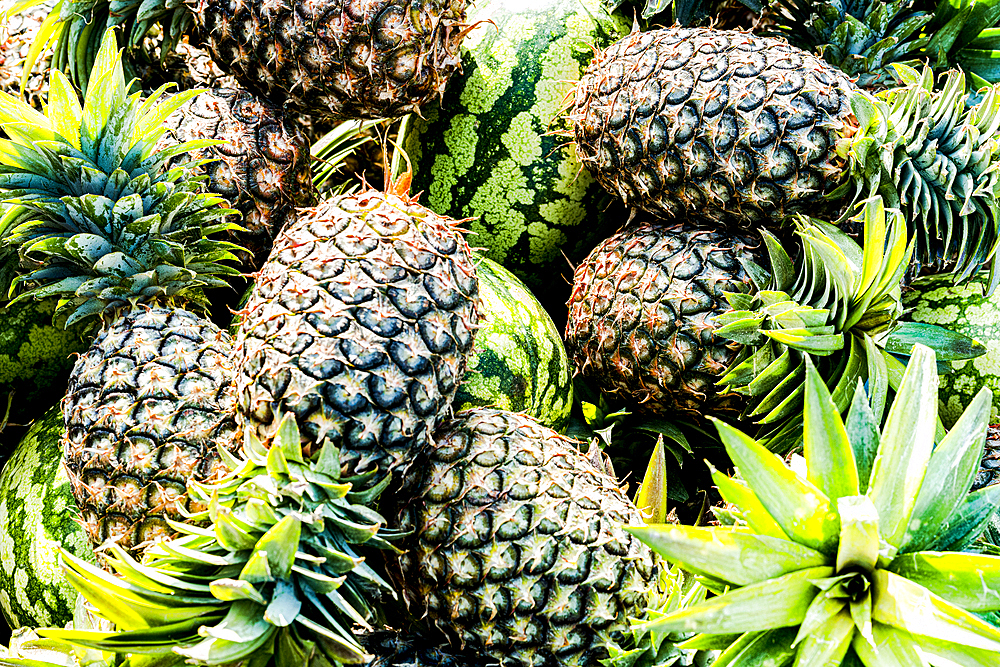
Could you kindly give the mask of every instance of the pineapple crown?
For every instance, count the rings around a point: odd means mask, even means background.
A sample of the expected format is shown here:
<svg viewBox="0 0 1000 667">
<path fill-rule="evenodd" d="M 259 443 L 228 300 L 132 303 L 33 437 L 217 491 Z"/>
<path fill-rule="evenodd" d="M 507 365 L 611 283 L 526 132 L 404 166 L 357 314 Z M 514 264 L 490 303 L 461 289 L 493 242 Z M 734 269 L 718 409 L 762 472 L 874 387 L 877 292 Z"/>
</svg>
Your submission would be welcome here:
<svg viewBox="0 0 1000 667">
<path fill-rule="evenodd" d="M 204 306 L 200 288 L 225 285 L 220 276 L 239 275 L 238 270 L 222 263 L 236 260 L 234 244 L 205 238 L 214 233 L 239 227 L 223 219 L 232 212 L 220 198 L 200 192 L 205 178 L 191 177 L 192 162 L 164 171 L 164 164 L 174 156 L 215 143 L 210 141 L 185 142 L 154 154 L 153 149 L 163 130 L 163 119 L 201 91 L 188 91 L 160 101 L 166 85 L 143 101 L 138 94 L 129 95 L 113 30 L 105 32 L 82 105 L 64 74 L 51 69 L 49 104 L 44 115 L 9 94 L 0 92 L 0 125 L 11 139 L 0 141 L 0 200 L 14 207 L 2 217 L 9 225 L 0 231 L 5 247 L 16 248 L 23 266 L 10 291 L 28 287 L 19 298 L 60 295 L 59 311 L 70 313 L 66 323 L 151 300 L 180 300 Z"/>
<path fill-rule="evenodd" d="M 59 0 L 44 21 L 25 59 L 21 82 L 22 94 L 36 60 L 48 48 L 52 49 L 52 70 L 68 71 L 70 80 L 85 92 L 95 77 L 93 69 L 103 37 L 109 29 L 121 27 L 126 38 L 130 59 L 145 64 L 151 64 L 152 60 L 146 48 L 145 40 L 152 27 L 158 24 L 161 38 L 159 47 L 161 60 L 175 49 L 180 40 L 189 30 L 193 21 L 192 11 L 186 3 L 166 0 L 155 0 L 143 2 L 139 0 L 116 1 L 104 0 Z M 5 13 L 0 13 L 0 19 L 23 12 L 41 3 L 45 0 L 16 0 Z M 126 68 L 130 69 L 130 63 L 125 63 Z"/>
<path fill-rule="evenodd" d="M 921 29 L 935 17 L 932 13 L 915 8 L 913 0 L 890 0 L 886 2 L 873 2 L 869 0 L 835 0 L 827 2 L 815 2 L 811 0 L 779 0 L 770 6 L 770 14 L 775 20 L 771 33 L 784 37 L 793 45 L 811 52 L 820 53 L 825 60 L 857 80 L 858 85 L 865 87 L 891 81 L 891 73 L 885 68 L 892 63 L 911 58 L 928 44 L 929 37 L 922 35 Z"/>
<path fill-rule="evenodd" d="M 770 275 L 757 266 L 748 266 L 757 289 L 751 294 L 726 293 L 732 310 L 717 317 L 717 334 L 745 346 L 717 383 L 748 397 L 746 417 L 769 428 L 775 449 L 783 450 L 795 444 L 800 429 L 807 363 L 816 363 L 834 394 L 837 406 L 846 411 L 859 378 L 869 383 L 877 413 L 881 414 L 888 388 L 888 363 L 899 364 L 882 349 L 884 334 L 893 328 L 902 311 L 899 286 L 912 254 L 901 213 L 886 209 L 880 196 L 864 202 L 858 219 L 864 224 L 864 249 L 846 234 L 828 223 L 802 217 L 795 219 L 796 231 L 803 248 L 796 264 L 774 236 L 762 230 L 771 265 Z"/>
<path fill-rule="evenodd" d="M 158 656 L 156 664 L 236 664 L 328 667 L 332 664 L 364 662 L 365 652 L 350 628 L 355 625 L 371 630 L 370 622 L 376 615 L 370 602 L 395 593 L 357 552 L 358 546 L 394 549 L 389 541 L 401 535 L 384 529 L 386 521 L 368 506 L 384 488 L 384 484 L 359 493 L 341 479 L 338 449 L 328 443 L 310 460 L 304 459 L 295 416 L 286 414 L 269 448 L 248 433 L 244 443 L 242 461 L 219 449 L 231 472 L 218 482 L 188 485 L 192 498 L 208 506 L 190 520 L 211 522 L 208 527 L 170 522 L 184 536 L 152 545 L 139 564 L 118 546 L 111 546 L 106 560 L 119 576 L 113 576 L 63 551 L 62 558 L 67 578 L 95 608 L 98 614 L 114 623 L 119 631 L 43 629 L 39 634 L 52 640 L 113 653 Z"/>
<path fill-rule="evenodd" d="M 902 85 L 873 95 L 854 90 L 850 103 L 857 122 L 856 132 L 838 145 L 838 154 L 847 160 L 851 178 L 829 196 L 836 198 L 853 194 L 854 202 L 881 193 L 888 206 L 902 209 L 913 242 L 916 272 L 923 266 L 956 274 L 957 281 L 967 279 L 993 257 L 1000 234 L 996 191 L 1000 188 L 1000 143 L 995 135 L 1000 129 L 1000 87 L 989 88 L 980 103 L 967 110 L 964 75 L 957 71 L 948 72 L 940 89 L 935 91 L 932 71 L 925 67 L 922 72 L 900 64 L 892 66 Z M 993 263 L 990 293 L 1000 281 L 1000 273 Z"/>
<path fill-rule="evenodd" d="M 1000 484 L 968 494 L 983 451 L 992 397 L 984 387 L 952 428 L 935 446 L 937 391 L 936 357 L 930 348 L 917 345 L 883 427 L 859 386 L 845 422 L 818 371 L 807 358 L 804 388 L 804 457 L 794 457 L 790 465 L 732 426 L 715 420 L 721 439 L 745 482 L 712 471 L 723 499 L 741 508 L 744 522 L 736 527 L 646 526 L 629 529 L 662 556 L 696 575 L 719 595 L 646 623 L 646 632 L 699 632 L 684 648 L 724 646 L 720 664 L 743 664 L 741 656 L 754 656 L 755 664 L 795 664 L 799 667 L 848 664 L 882 665 L 988 665 L 1000 662 L 1000 631 L 973 614 L 1000 608 L 1000 556 L 956 552 L 982 532 L 1000 499 Z"/>
</svg>

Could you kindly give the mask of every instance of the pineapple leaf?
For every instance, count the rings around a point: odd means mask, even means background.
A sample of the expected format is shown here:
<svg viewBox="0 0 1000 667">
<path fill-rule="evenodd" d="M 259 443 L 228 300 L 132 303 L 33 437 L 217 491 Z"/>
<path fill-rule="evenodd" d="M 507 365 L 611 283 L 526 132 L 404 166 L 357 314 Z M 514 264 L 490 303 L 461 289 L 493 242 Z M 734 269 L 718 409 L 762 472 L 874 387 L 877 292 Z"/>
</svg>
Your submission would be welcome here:
<svg viewBox="0 0 1000 667">
<path fill-rule="evenodd" d="M 826 667 L 830 665 L 840 665 L 850 646 L 855 633 L 855 626 L 850 614 L 847 610 L 843 610 L 829 618 L 824 624 L 805 636 L 798 648 L 796 667 Z"/>
<path fill-rule="evenodd" d="M 940 533 L 941 526 L 965 499 L 972 484 L 982 458 L 992 403 L 992 392 L 984 386 L 962 414 L 951 430 L 935 448 L 931 456 L 917 497 L 909 527 L 900 549 L 901 552 L 919 550 L 933 541 Z"/>
<path fill-rule="evenodd" d="M 302 608 L 302 602 L 296 593 L 295 586 L 285 580 L 277 580 L 271 599 L 264 613 L 263 619 L 274 626 L 281 627 L 288 627 L 299 614 Z"/>
<path fill-rule="evenodd" d="M 934 537 L 933 543 L 926 546 L 926 550 L 953 551 L 961 550 L 982 534 L 1000 503 L 1000 485 L 994 484 L 969 494 L 956 510 L 944 522 L 941 529 Z"/>
<path fill-rule="evenodd" d="M 816 487 L 785 466 L 779 458 L 738 430 L 718 420 L 713 419 L 727 451 L 752 489 L 768 512 L 791 539 L 810 548 L 826 553 L 832 553 L 835 549 L 840 527 L 836 512 L 829 499 Z"/>
<path fill-rule="evenodd" d="M 737 589 L 690 607 L 675 612 L 642 626 L 644 631 L 655 631 L 727 633 L 758 631 L 797 625 L 801 623 L 809 606 L 818 591 L 812 581 L 833 575 L 833 567 L 815 567 L 794 572 Z"/>
<path fill-rule="evenodd" d="M 748 632 L 742 635 L 719 655 L 712 664 L 715 667 L 770 667 L 789 664 L 795 655 L 795 651 L 790 644 L 794 638 L 794 628 L 779 628 L 762 632 Z M 682 647 L 687 648 L 686 643 Z"/>
<path fill-rule="evenodd" d="M 117 41 L 113 30 L 107 30 L 104 35 L 91 74 L 91 80 L 84 97 L 80 135 L 84 154 L 94 154 L 106 127 L 112 111 L 126 100 L 126 85 L 121 59 L 121 54 L 117 47 Z"/>
<path fill-rule="evenodd" d="M 842 497 L 856 496 L 858 492 L 858 475 L 850 443 L 840 414 L 826 386 L 821 379 L 808 354 L 805 358 L 806 368 L 804 418 L 804 454 L 807 463 L 808 481 L 825 494 L 830 500 L 835 502 Z"/>
<path fill-rule="evenodd" d="M 760 232 L 765 242 L 770 261 L 772 282 L 778 290 L 785 291 L 791 289 L 795 278 L 795 268 L 794 264 L 782 245 L 772 234 L 765 229 L 761 228 Z"/>
<path fill-rule="evenodd" d="M 859 485 L 859 493 L 866 493 L 868 488 L 872 468 L 877 454 L 880 438 L 878 427 L 879 422 L 867 399 L 862 382 L 859 378 L 857 388 L 854 394 L 845 427 L 846 432 L 853 451 L 858 473 Z"/>
<path fill-rule="evenodd" d="M 926 662 L 914 648 L 914 638 L 905 631 L 878 623 L 872 623 L 872 632 L 874 645 L 860 634 L 855 634 L 852 643 L 852 647 L 866 667 L 928 667 Z"/>
<path fill-rule="evenodd" d="M 1000 661 L 1000 655 L 993 651 L 988 651 L 955 643 L 942 641 L 929 637 L 918 635 L 911 635 L 913 640 L 932 664 L 953 665 L 968 665 L 972 667 L 991 667 Z"/>
<path fill-rule="evenodd" d="M 847 604 L 846 600 L 820 593 L 814 598 L 809 607 L 793 641 L 793 646 L 799 645 L 808 635 L 823 631 L 826 624 L 847 609 Z M 799 649 L 800 653 L 805 652 Z"/>
<path fill-rule="evenodd" d="M 1000 609 L 1000 556 L 962 553 L 918 552 L 897 556 L 888 567 L 889 571 L 920 585 L 952 604 L 970 611 L 986 611 Z"/>
<path fill-rule="evenodd" d="M 67 78 L 62 72 L 52 69 L 50 76 L 50 89 L 46 114 L 52 123 L 54 130 L 78 150 L 82 150 L 80 139 L 80 129 L 83 111 L 76 92 Z"/>
<path fill-rule="evenodd" d="M 982 343 L 962 334 L 931 324 L 912 322 L 900 322 L 886 339 L 883 347 L 888 353 L 909 355 L 914 344 L 920 343 L 934 350 L 939 361 L 952 361 L 970 359 L 986 354 L 987 348 Z"/>
<path fill-rule="evenodd" d="M 879 557 L 880 543 L 878 529 L 878 516 L 874 506 L 867 496 L 856 495 L 838 498 L 838 512 L 841 523 L 841 531 L 836 562 L 837 571 L 842 572 L 850 568 L 870 571 L 876 566 Z"/>
<path fill-rule="evenodd" d="M 289 578 L 301 535 L 301 523 L 299 519 L 290 515 L 285 517 L 271 528 L 256 544 L 256 549 L 267 553 L 267 558 L 271 573 L 278 578 Z"/>
<path fill-rule="evenodd" d="M 842 349 L 845 344 L 845 338 L 843 334 L 833 334 L 815 333 L 817 328 L 808 329 L 807 328 L 791 329 L 765 330 L 761 332 L 773 340 L 803 352 L 820 356 L 828 356 Z"/>
<path fill-rule="evenodd" d="M 210 584 L 211 593 L 217 600 L 228 602 L 232 601 L 245 600 L 251 601 L 261 605 L 266 605 L 267 601 L 256 588 L 253 584 L 248 581 L 240 579 L 217 579 Z"/>
<path fill-rule="evenodd" d="M 758 534 L 785 540 L 789 538 L 763 506 L 751 489 L 745 485 L 721 473 L 708 464 L 711 469 L 712 478 L 724 500 L 740 508 L 744 518 L 752 529 Z"/>
<path fill-rule="evenodd" d="M 886 570 L 878 569 L 873 572 L 873 598 L 872 617 L 873 621 L 898 628 L 914 634 L 920 634 L 940 640 L 991 651 L 1000 651 L 1000 630 L 935 595 L 921 585 Z"/>
<path fill-rule="evenodd" d="M 667 465 L 663 437 L 661 434 L 658 438 L 649 462 L 641 485 L 636 493 L 634 504 L 641 513 L 646 524 L 651 525 L 665 523 L 667 512 Z"/>
<path fill-rule="evenodd" d="M 791 541 L 749 533 L 736 532 L 727 527 L 699 527 L 680 525 L 658 525 L 641 527 L 629 527 L 629 531 L 667 560 L 679 564 L 686 569 L 740 586 L 751 584 L 781 576 L 790 572 L 830 564 L 830 558 L 819 552 Z"/>
<path fill-rule="evenodd" d="M 902 545 L 933 446 L 937 413 L 937 375 L 934 352 L 922 345 L 917 345 L 907 367 L 897 395 L 889 411 L 867 493 L 874 503 L 879 515 L 881 535 L 887 543 L 897 548 Z"/>
</svg>

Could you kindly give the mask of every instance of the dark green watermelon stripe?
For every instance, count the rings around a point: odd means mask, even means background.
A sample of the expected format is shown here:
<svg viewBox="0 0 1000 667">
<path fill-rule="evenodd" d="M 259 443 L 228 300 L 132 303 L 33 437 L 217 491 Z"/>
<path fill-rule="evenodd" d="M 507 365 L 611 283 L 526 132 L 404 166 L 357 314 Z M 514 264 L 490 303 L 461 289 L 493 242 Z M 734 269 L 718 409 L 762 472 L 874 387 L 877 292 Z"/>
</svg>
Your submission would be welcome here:
<svg viewBox="0 0 1000 667">
<path fill-rule="evenodd" d="M 572 401 L 572 376 L 567 353 L 558 331 L 549 316 L 523 283 L 510 273 L 492 261 L 484 259 L 479 263 L 480 296 L 483 308 L 473 354 L 469 357 L 469 369 L 456 397 L 455 404 L 458 409 L 488 406 L 527 413 L 554 428 L 562 428 L 568 418 Z"/>
<path fill-rule="evenodd" d="M 0 604 L 10 628 L 49 626 L 61 627 L 72 620 L 77 593 L 64 577 L 58 559 L 58 549 L 62 547 L 80 557 L 93 562 L 93 551 L 77 519 L 78 514 L 68 478 L 63 470 L 60 440 L 64 429 L 62 414 L 57 405 L 34 423 L 6 463 L 0 477 Z"/>
<path fill-rule="evenodd" d="M 463 47 L 463 74 L 452 79 L 440 109 L 429 109 L 426 120 L 411 118 L 402 142 L 414 165 L 413 191 L 424 191 L 423 200 L 433 210 L 460 220 L 469 218 L 470 242 L 483 247 L 489 257 L 505 266 L 534 288 L 545 288 L 539 295 L 548 308 L 562 307 L 569 285 L 560 277 L 570 272 L 565 257 L 577 262 L 623 221 L 605 214 L 612 200 L 580 164 L 570 138 L 558 132 L 569 128 L 560 115 L 573 84 L 598 48 L 603 48 L 629 29 L 627 20 L 608 15 L 597 0 L 552 0 L 535 3 L 488 0 L 471 12 L 470 22 L 491 20 L 469 35 Z"/>
</svg>

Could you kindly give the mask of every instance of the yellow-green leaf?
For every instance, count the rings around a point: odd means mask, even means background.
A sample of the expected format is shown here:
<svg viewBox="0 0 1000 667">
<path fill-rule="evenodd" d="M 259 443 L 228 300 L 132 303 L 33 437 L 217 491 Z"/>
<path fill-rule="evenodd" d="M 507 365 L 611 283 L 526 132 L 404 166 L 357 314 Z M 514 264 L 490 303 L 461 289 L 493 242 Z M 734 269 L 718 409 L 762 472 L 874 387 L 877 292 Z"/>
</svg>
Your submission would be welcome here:
<svg viewBox="0 0 1000 667">
<path fill-rule="evenodd" d="M 927 589 L 950 603 L 969 611 L 986 611 L 1000 609 L 1000 556 L 955 552 L 917 552 L 898 556 L 890 563 L 889 570 Z"/>
<path fill-rule="evenodd" d="M 838 516 L 835 508 L 823 492 L 788 468 L 781 459 L 737 429 L 719 420 L 713 420 L 727 451 L 762 504 L 789 538 L 812 549 L 829 553 L 835 551 L 840 529 Z"/>
<path fill-rule="evenodd" d="M 738 633 L 771 629 L 797 625 L 802 621 L 817 589 L 811 581 L 833 576 L 833 567 L 817 567 L 799 571 L 734 590 L 691 607 L 673 613 L 641 627 L 646 631 L 702 632 L 707 633 Z"/>
<path fill-rule="evenodd" d="M 782 539 L 788 539 L 788 537 L 774 519 L 763 506 L 750 488 L 743 483 L 739 482 L 712 468 L 711 472 L 712 478 L 724 500 L 740 508 L 747 523 L 756 533 Z"/>
<path fill-rule="evenodd" d="M 938 380 L 934 352 L 925 346 L 916 345 L 905 372 L 902 383 L 891 407 L 883 431 L 878 455 L 874 463 L 872 477 L 867 494 L 872 500 L 878 513 L 882 538 L 889 544 L 898 548 L 903 541 L 933 447 L 936 421 Z"/>
<path fill-rule="evenodd" d="M 854 496 L 858 494 L 858 477 L 852 449 L 840 412 L 834 404 L 831 396 L 808 354 L 805 358 L 806 366 L 804 418 L 804 455 L 807 463 L 808 481 L 821 491 L 833 502 L 844 496 Z"/>
<path fill-rule="evenodd" d="M 944 641 L 956 643 L 991 651 L 1000 651 L 1000 630 L 988 624 L 969 613 L 949 603 L 918 584 L 889 571 L 879 569 L 874 572 L 872 592 L 873 598 L 872 619 L 877 622 Z"/>
<path fill-rule="evenodd" d="M 636 494 L 634 503 L 642 514 L 646 524 L 651 525 L 664 523 L 667 515 L 667 472 L 664 441 L 662 435 L 659 435 L 649 462 L 641 485 Z"/>
<path fill-rule="evenodd" d="M 629 531 L 667 560 L 680 564 L 683 568 L 740 586 L 771 579 L 791 572 L 830 564 L 830 557 L 791 541 L 738 531 L 726 526 L 700 527 L 681 525 L 659 525 L 640 527 L 627 527 Z"/>
</svg>

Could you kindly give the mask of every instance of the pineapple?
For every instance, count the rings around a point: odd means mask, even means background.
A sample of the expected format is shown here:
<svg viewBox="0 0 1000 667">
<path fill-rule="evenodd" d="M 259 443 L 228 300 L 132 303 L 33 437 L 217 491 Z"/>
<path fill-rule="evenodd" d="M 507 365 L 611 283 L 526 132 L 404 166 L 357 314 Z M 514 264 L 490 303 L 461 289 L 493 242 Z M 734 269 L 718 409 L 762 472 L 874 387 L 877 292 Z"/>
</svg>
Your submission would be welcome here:
<svg viewBox="0 0 1000 667">
<path fill-rule="evenodd" d="M 910 258 L 903 221 L 897 211 L 886 211 L 879 198 L 868 201 L 859 218 L 864 230 L 864 249 L 834 226 L 814 219 L 794 219 L 801 250 L 794 261 L 775 236 L 761 230 L 771 273 L 764 272 L 748 254 L 750 240 L 673 225 L 642 223 L 622 231 L 596 250 L 576 272 L 566 342 L 578 371 L 607 390 L 643 402 L 649 411 L 684 415 L 697 420 L 711 412 L 731 420 L 740 408 L 740 417 L 760 425 L 769 446 L 781 451 L 794 447 L 800 438 L 802 395 L 806 359 L 810 357 L 833 388 L 840 408 L 845 410 L 860 377 L 871 383 L 875 405 L 884 403 L 891 364 L 900 363 L 884 351 L 885 337 L 902 313 L 899 284 Z"/>
<path fill-rule="evenodd" d="M 984 453 L 971 488 L 973 492 L 999 482 L 1000 480 L 1000 425 L 993 424 L 988 427 Z"/>
<path fill-rule="evenodd" d="M 81 104 L 64 74 L 52 69 L 48 105 L 44 116 L 13 96 L 0 92 L 0 120 L 9 138 L 0 144 L 0 200 L 14 207 L 16 224 L 4 231 L 3 244 L 20 252 L 21 272 L 13 287 L 18 299 L 58 296 L 57 316 L 67 315 L 67 324 L 99 318 L 104 325 L 90 349 L 76 361 L 62 405 L 65 421 L 64 460 L 88 535 L 97 545 L 109 540 L 134 549 L 170 530 L 168 520 L 192 508 L 184 490 L 189 479 L 213 479 L 223 472 L 217 450 L 237 447 L 231 339 L 201 315 L 207 306 L 202 289 L 226 285 L 222 277 L 239 274 L 224 262 L 235 261 L 232 244 L 207 237 L 234 227 L 222 219 L 230 212 L 219 198 L 200 192 L 204 177 L 193 177 L 188 166 L 161 169 L 172 156 L 206 147 L 204 142 L 183 143 L 155 155 L 152 148 L 163 131 L 162 121 L 196 93 L 183 93 L 157 105 L 157 94 L 143 102 L 138 94 L 127 96 L 124 74 L 112 31 L 107 31 L 96 58 L 93 84 Z"/>
<path fill-rule="evenodd" d="M 718 595 L 651 620 L 643 629 L 654 634 L 682 631 L 703 633 L 687 644 L 728 645 L 716 664 L 794 665 L 802 667 L 841 665 L 984 666 L 1000 664 L 1000 630 L 978 616 L 1000 608 L 1000 557 L 962 552 L 986 527 L 1000 497 L 1000 485 L 967 494 L 983 451 L 992 396 L 984 387 L 952 429 L 935 445 L 938 398 L 935 355 L 928 347 L 916 345 L 883 426 L 863 390 L 856 392 L 845 422 L 833 396 L 810 361 L 806 361 L 804 454 L 788 465 L 760 443 L 720 420 L 714 424 L 743 480 L 712 471 L 722 496 L 741 510 L 738 527 L 665 525 L 628 528 L 632 533 L 666 559 L 703 578 Z"/>
<path fill-rule="evenodd" d="M 192 483 L 190 492 L 206 508 L 189 519 L 208 523 L 207 527 L 180 524 L 181 536 L 155 544 L 145 552 L 141 565 L 118 546 L 111 547 L 108 560 L 117 577 L 64 552 L 63 564 L 67 577 L 104 619 L 112 621 L 119 631 L 40 629 L 43 636 L 66 640 L 106 652 L 93 662 L 104 667 L 121 664 L 121 658 L 107 653 L 134 654 L 125 664 L 194 665 L 254 665 L 258 667 L 327 667 L 365 662 L 366 654 L 355 633 L 372 632 L 381 600 L 395 595 L 386 581 L 364 561 L 379 549 L 394 550 L 390 543 L 401 535 L 385 528 L 385 519 L 367 506 L 375 499 L 372 493 L 357 493 L 342 479 L 337 449 L 327 443 L 312 460 L 305 458 L 294 417 L 287 415 L 268 444 L 248 434 L 239 457 L 226 455 L 228 474 L 212 483 Z"/>
<path fill-rule="evenodd" d="M 456 650 L 439 638 L 412 629 L 402 633 L 383 629 L 360 638 L 366 651 L 374 657 L 365 667 L 486 667 L 497 662 L 470 651 L 462 652 Z"/>
<path fill-rule="evenodd" d="M 868 88 L 881 87 L 892 81 L 891 64 L 915 59 L 925 55 L 932 37 L 936 40 L 943 36 L 923 28 L 936 17 L 932 8 L 910 0 L 823 0 L 777 0 L 768 7 L 766 12 L 770 31 L 787 39 L 795 47 L 814 52 L 852 78 L 859 86 Z"/>
<path fill-rule="evenodd" d="M 243 309 L 235 344 L 236 386 L 240 415 L 265 442 L 277 426 L 277 413 L 295 413 L 309 451 L 325 439 L 340 448 L 342 465 L 367 479 L 355 482 L 360 486 L 379 483 L 386 472 L 405 459 L 409 450 L 429 439 L 439 419 L 447 413 L 465 369 L 465 356 L 472 348 L 477 320 L 478 284 L 470 250 L 456 222 L 436 214 L 403 195 L 370 191 L 327 199 L 315 207 L 301 210 L 297 219 L 280 233 Z"/>
<path fill-rule="evenodd" d="M 718 390 L 715 384 L 722 372 L 736 360 L 742 345 L 715 335 L 715 317 L 731 309 L 724 292 L 749 292 L 753 283 L 742 262 L 757 261 L 761 242 L 751 237 L 681 224 L 658 223 L 644 220 L 627 227 L 599 245 L 576 269 L 565 336 L 568 354 L 575 360 L 577 371 L 597 383 L 604 392 L 636 402 L 641 410 L 684 414 L 696 420 L 705 412 L 736 417 L 745 405 L 740 395 Z"/>
<path fill-rule="evenodd" d="M 233 240 L 251 251 L 246 263 L 258 270 L 268 255 L 275 236 L 298 208 L 315 204 L 318 196 L 311 177 L 309 145 L 304 135 L 281 110 L 244 90 L 216 88 L 201 93 L 170 115 L 165 121 L 166 131 L 157 144 L 155 152 L 182 142 L 203 139 L 221 140 L 225 143 L 176 157 L 167 163 L 168 168 L 184 160 L 213 160 L 195 171 L 208 174 L 208 190 L 226 199 L 242 216 L 241 226 L 247 230 L 233 234 Z"/>
<path fill-rule="evenodd" d="M 410 531 L 399 563 L 402 593 L 413 614 L 426 617 L 455 644 L 508 666 L 565 665 L 600 665 L 630 628 L 630 618 L 644 615 L 647 606 L 657 605 L 661 563 L 623 528 L 625 524 L 642 524 L 642 515 L 621 491 L 617 482 L 576 449 L 576 443 L 524 415 L 484 408 L 461 412 L 418 454 L 404 475 L 397 502 L 400 507 L 399 528 Z"/>
<path fill-rule="evenodd" d="M 219 67 L 233 75 L 240 85 L 278 105 L 322 117 L 338 119 L 400 117 L 441 96 L 449 76 L 460 68 L 459 44 L 465 33 L 466 0 L 433 0 L 416 4 L 401 0 L 313 0 L 298 4 L 277 0 L 252 0 L 235 4 L 221 0 L 156 1 L 115 7 L 106 0 L 61 0 L 59 22 L 49 39 L 55 43 L 55 66 L 69 68 L 75 81 L 85 88 L 89 40 L 77 41 L 81 31 L 94 34 L 108 27 L 123 25 L 136 61 L 149 61 L 145 40 L 152 24 L 158 22 L 163 32 L 161 58 L 172 51 L 184 35 L 195 30 Z M 22 9 L 42 0 L 19 0 L 15 7 Z"/>
<path fill-rule="evenodd" d="M 935 92 L 932 73 L 896 64 L 894 70 L 904 84 L 873 97 L 860 91 L 845 74 L 818 57 L 788 45 L 785 41 L 741 32 L 677 28 L 630 34 L 597 56 L 580 79 L 571 111 L 579 155 L 598 181 L 632 206 L 669 217 L 689 215 L 711 224 L 765 225 L 779 222 L 782 214 L 799 211 L 815 214 L 833 205 L 834 212 L 881 193 L 888 206 L 902 209 L 916 246 L 915 268 L 954 272 L 959 280 L 969 277 L 992 256 L 998 239 L 996 190 L 1000 181 L 1000 148 L 994 135 L 1000 125 L 1000 90 L 991 89 L 979 106 L 966 110 L 964 76 L 952 71 Z"/>
</svg>

